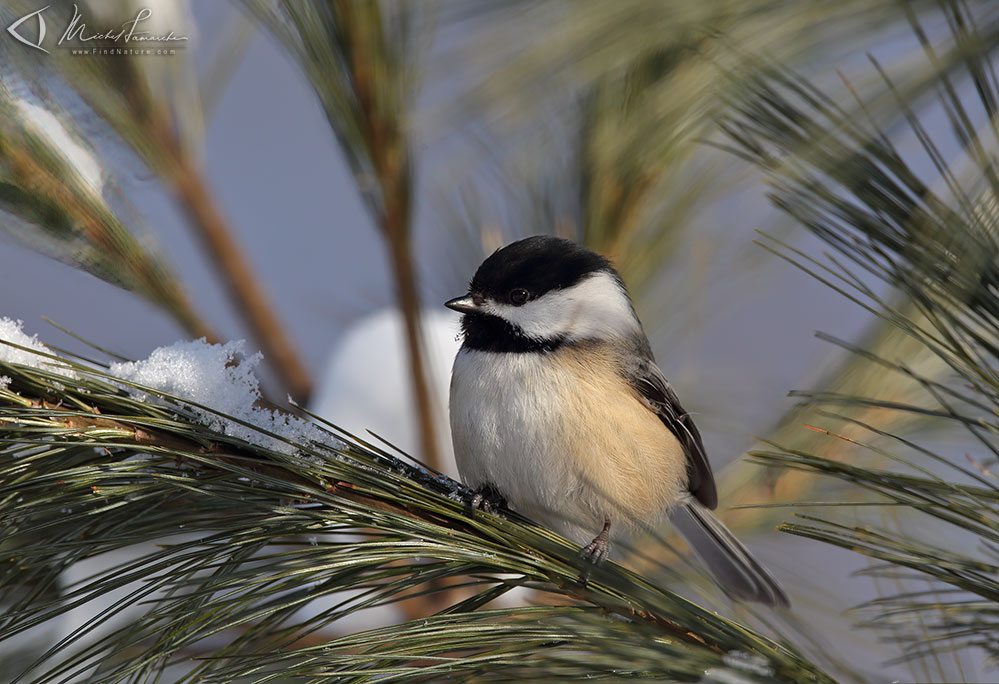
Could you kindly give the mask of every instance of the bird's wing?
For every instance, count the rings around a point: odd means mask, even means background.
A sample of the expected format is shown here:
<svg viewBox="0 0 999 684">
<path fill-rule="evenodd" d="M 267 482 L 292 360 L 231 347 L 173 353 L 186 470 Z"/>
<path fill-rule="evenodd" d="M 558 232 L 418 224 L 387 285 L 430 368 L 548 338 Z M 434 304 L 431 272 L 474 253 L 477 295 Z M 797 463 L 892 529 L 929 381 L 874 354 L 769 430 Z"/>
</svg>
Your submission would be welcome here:
<svg viewBox="0 0 999 684">
<path fill-rule="evenodd" d="M 708 509 L 714 509 L 717 505 L 717 494 L 713 476 L 700 434 L 691 417 L 682 407 L 674 391 L 658 366 L 651 359 L 641 359 L 630 371 L 631 380 L 634 387 L 666 426 L 677 438 L 683 447 L 687 457 L 687 466 L 689 482 L 688 487 L 692 494 Z"/>
</svg>

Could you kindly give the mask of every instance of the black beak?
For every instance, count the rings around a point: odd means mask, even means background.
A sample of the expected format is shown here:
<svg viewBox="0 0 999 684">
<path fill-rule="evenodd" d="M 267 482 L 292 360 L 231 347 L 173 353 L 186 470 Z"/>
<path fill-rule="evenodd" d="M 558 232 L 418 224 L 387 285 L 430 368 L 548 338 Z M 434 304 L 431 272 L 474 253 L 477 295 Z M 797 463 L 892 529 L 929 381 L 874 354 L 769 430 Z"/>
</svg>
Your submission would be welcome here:
<svg viewBox="0 0 999 684">
<path fill-rule="evenodd" d="M 444 304 L 446 307 L 461 313 L 473 313 L 479 310 L 479 305 L 474 299 L 472 295 L 466 295 L 464 296 L 455 298 L 448 301 Z"/>
</svg>

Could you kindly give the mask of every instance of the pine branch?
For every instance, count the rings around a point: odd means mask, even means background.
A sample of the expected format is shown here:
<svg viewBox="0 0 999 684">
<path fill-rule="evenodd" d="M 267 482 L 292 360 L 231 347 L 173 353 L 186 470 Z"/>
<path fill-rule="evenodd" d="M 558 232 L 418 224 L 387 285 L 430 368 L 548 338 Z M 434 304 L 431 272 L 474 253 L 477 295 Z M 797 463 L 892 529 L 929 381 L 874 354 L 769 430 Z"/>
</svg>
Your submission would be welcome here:
<svg viewBox="0 0 999 684">
<path fill-rule="evenodd" d="M 295 423 L 291 437 L 156 390 L 113 378 L 102 369 L 71 363 L 66 368 L 53 355 L 31 365 L 0 361 L 0 374 L 10 379 L 0 391 L 0 529 L 7 561 L 0 570 L 0 644 L 114 592 L 126 591 L 119 602 L 89 612 L 90 622 L 44 653 L 30 670 L 38 683 L 81 675 L 93 682 L 138 681 L 176 663 L 189 662 L 185 677 L 228 682 L 238 677 L 301 676 L 313 681 L 360 681 L 374 676 L 435 681 L 473 677 L 578 679 L 583 673 L 690 679 L 708 672 L 737 673 L 748 681 L 833 681 L 785 646 L 699 607 L 612 563 L 596 569 L 583 565 L 573 544 L 512 514 L 467 516 L 464 488 L 444 478 L 433 477 L 374 448 Z M 307 645 L 367 606 L 388 605 L 423 592 L 454 592 L 454 582 L 465 592 L 437 616 Z M 60 574 L 85 559 L 118 550 L 132 550 L 131 555 L 75 585 L 60 587 Z M 550 607 L 480 610 L 482 606 L 520 585 L 549 596 Z"/>
</svg>

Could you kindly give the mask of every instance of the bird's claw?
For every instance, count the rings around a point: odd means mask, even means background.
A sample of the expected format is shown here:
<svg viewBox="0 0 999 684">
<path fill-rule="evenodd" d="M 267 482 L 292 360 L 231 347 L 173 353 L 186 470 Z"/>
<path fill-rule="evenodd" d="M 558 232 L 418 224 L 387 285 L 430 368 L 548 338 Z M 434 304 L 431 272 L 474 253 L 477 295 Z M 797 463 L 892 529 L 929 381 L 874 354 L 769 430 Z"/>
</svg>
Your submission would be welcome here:
<svg viewBox="0 0 999 684">
<path fill-rule="evenodd" d="M 607 558 L 610 549 L 609 534 L 611 523 L 608 517 L 601 531 L 592 541 L 581 549 L 579 554 L 582 559 L 595 565 L 599 565 Z"/>
<path fill-rule="evenodd" d="M 500 509 L 506 505 L 505 499 L 491 485 L 484 485 L 475 490 L 474 495 L 468 500 L 469 516 L 474 518 L 477 510 L 482 510 L 490 514 L 497 515 L 500 513 Z"/>
<path fill-rule="evenodd" d="M 608 557 L 610 545 L 607 539 L 598 537 L 580 549 L 579 556 L 584 560 L 595 565 L 601 564 Z"/>
</svg>

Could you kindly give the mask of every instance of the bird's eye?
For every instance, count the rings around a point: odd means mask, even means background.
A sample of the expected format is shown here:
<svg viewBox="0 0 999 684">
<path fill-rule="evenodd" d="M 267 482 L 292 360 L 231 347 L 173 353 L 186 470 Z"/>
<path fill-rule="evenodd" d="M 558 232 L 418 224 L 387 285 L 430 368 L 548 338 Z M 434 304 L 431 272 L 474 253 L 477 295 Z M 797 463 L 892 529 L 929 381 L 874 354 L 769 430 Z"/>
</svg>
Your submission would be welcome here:
<svg viewBox="0 0 999 684">
<path fill-rule="evenodd" d="M 529 294 L 527 290 L 521 288 L 517 288 L 510 291 L 509 298 L 510 302 L 515 306 L 520 306 L 528 300 Z"/>
</svg>

